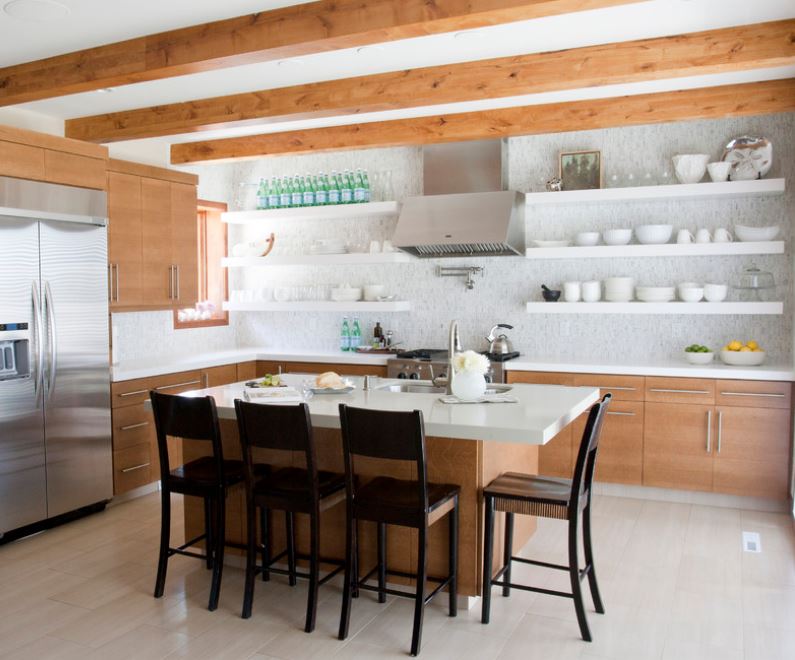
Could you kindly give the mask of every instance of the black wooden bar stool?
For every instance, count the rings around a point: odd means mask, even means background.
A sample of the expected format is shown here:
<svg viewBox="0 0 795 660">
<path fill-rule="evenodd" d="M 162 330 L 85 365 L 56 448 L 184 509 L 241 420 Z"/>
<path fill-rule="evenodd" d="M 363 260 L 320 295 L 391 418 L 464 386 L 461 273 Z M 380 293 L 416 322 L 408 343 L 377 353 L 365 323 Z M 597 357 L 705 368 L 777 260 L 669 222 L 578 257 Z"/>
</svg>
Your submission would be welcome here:
<svg viewBox="0 0 795 660">
<path fill-rule="evenodd" d="M 362 589 L 378 592 L 380 602 L 385 602 L 387 594 L 415 599 L 415 606 L 411 655 L 416 656 L 420 651 L 424 606 L 446 586 L 449 592 L 449 616 L 457 616 L 457 601 L 458 500 L 460 489 L 457 485 L 428 483 L 423 419 L 421 411 L 397 412 L 353 408 L 339 404 L 346 473 L 347 519 L 345 576 L 339 638 L 344 640 L 348 634 L 352 596 Z M 389 524 L 418 529 L 418 557 L 416 574 L 388 570 L 386 559 L 386 528 Z M 418 477 L 417 481 L 378 476 L 361 486 L 357 485 L 354 456 L 415 462 Z M 448 514 L 449 524 L 449 574 L 444 579 L 427 576 L 427 543 L 429 527 Z M 377 523 L 377 564 L 363 578 L 359 578 L 357 524 L 360 519 Z M 387 574 L 416 579 L 416 593 L 386 587 Z M 425 581 L 439 582 L 426 597 Z M 377 586 L 366 583 L 377 573 Z"/>
<path fill-rule="evenodd" d="M 345 500 L 345 475 L 317 470 L 315 450 L 308 406 L 304 403 L 297 405 L 264 405 L 236 400 L 235 404 L 244 464 L 247 510 L 247 554 L 245 588 L 242 618 L 251 617 L 256 571 L 256 507 L 261 508 L 261 526 L 262 576 L 266 581 L 270 572 L 287 574 L 291 585 L 295 584 L 296 577 L 307 578 L 309 582 L 306 614 L 305 631 L 312 632 L 315 626 L 318 588 L 342 570 L 342 562 L 322 559 L 323 563 L 337 564 L 336 569 L 319 579 L 320 549 L 319 527 L 321 512 Z M 258 474 L 253 455 L 254 447 L 303 453 L 306 468 L 295 467 L 274 468 L 263 476 Z M 269 512 L 274 509 L 285 511 L 287 550 L 276 557 L 270 557 Z M 310 551 L 307 557 L 297 555 L 295 548 L 294 513 L 308 514 L 310 521 Z M 309 559 L 309 573 L 301 573 L 296 570 L 296 557 Z M 287 554 L 288 570 L 272 568 L 272 564 Z"/>
<path fill-rule="evenodd" d="M 150 396 L 156 429 L 160 465 L 162 509 L 161 518 L 161 535 L 158 568 L 154 595 L 157 599 L 163 595 L 169 557 L 178 554 L 204 559 L 213 571 L 208 609 L 212 611 L 218 607 L 225 546 L 225 502 L 229 487 L 243 481 L 243 462 L 236 460 L 224 460 L 219 424 L 213 397 L 191 397 L 168 395 L 152 390 Z M 205 515 L 205 532 L 175 548 L 170 547 L 171 493 L 201 497 L 204 501 Z M 212 453 L 170 470 L 168 436 L 211 442 Z M 202 554 L 186 549 L 205 539 L 206 552 Z"/>
<path fill-rule="evenodd" d="M 573 598 L 577 618 L 583 639 L 588 642 L 592 639 L 586 617 L 580 581 L 587 576 L 596 611 L 602 615 L 605 611 L 598 588 L 594 564 L 591 539 L 591 507 L 592 485 L 600 435 L 604 416 L 612 396 L 607 393 L 601 401 L 593 406 L 590 410 L 578 453 L 573 479 L 563 479 L 507 472 L 494 480 L 484 489 L 485 527 L 483 582 L 482 623 L 488 623 L 490 616 L 491 586 L 502 586 L 503 596 L 509 596 L 512 588 L 552 595 Z M 560 565 L 512 556 L 514 514 L 520 514 L 568 520 L 568 565 Z M 511 583 L 511 565 L 513 561 L 570 572 L 571 593 Z M 492 561 L 495 511 L 503 511 L 506 515 L 505 530 L 504 565 L 492 579 Z M 578 523 L 581 515 L 582 519 L 585 567 L 580 570 L 578 562 Z"/>
</svg>

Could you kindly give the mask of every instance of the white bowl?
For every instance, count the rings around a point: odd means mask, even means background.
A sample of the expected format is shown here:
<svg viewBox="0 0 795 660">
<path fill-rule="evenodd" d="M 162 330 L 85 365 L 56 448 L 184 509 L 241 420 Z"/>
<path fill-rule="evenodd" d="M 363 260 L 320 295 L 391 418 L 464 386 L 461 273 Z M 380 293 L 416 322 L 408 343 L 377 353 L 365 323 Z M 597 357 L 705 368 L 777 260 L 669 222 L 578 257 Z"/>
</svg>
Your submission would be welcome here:
<svg viewBox="0 0 795 660">
<path fill-rule="evenodd" d="M 582 232 L 577 234 L 574 241 L 577 246 L 594 246 L 598 244 L 600 235 L 599 232 Z"/>
<path fill-rule="evenodd" d="M 712 162 L 707 165 L 707 169 L 711 180 L 714 182 L 724 182 L 728 180 L 732 166 L 732 162 L 722 161 Z"/>
<path fill-rule="evenodd" d="M 364 300 L 367 301 L 376 301 L 380 298 L 386 296 L 386 286 L 381 284 L 372 284 L 363 286 Z"/>
<path fill-rule="evenodd" d="M 604 280 L 604 297 L 606 301 L 613 302 L 628 302 L 632 300 L 634 291 L 634 279 L 630 277 L 612 277 Z"/>
<path fill-rule="evenodd" d="M 696 283 L 691 283 L 683 283 L 678 286 L 678 292 L 680 300 L 693 303 L 701 301 L 704 295 L 704 288 Z"/>
<path fill-rule="evenodd" d="M 635 229 L 635 234 L 638 240 L 642 244 L 663 244 L 668 243 L 671 238 L 673 231 L 673 226 L 664 224 L 656 224 L 654 225 L 644 225 L 640 226 Z"/>
<path fill-rule="evenodd" d="M 635 296 L 639 301 L 648 302 L 668 302 L 674 299 L 675 295 L 675 287 L 654 287 L 638 286 L 635 290 Z"/>
<path fill-rule="evenodd" d="M 712 362 L 714 357 L 714 352 L 690 352 L 684 351 L 686 361 L 694 365 L 704 365 L 708 364 Z"/>
<path fill-rule="evenodd" d="M 728 292 L 728 286 L 724 284 L 705 283 L 703 288 L 704 298 L 709 302 L 721 302 L 726 299 Z"/>
<path fill-rule="evenodd" d="M 631 241 L 632 235 L 632 229 L 609 229 L 602 232 L 603 241 L 607 245 L 617 246 L 622 245 L 627 245 Z"/>
<path fill-rule="evenodd" d="M 781 229 L 779 225 L 764 227 L 752 227 L 741 225 L 735 225 L 735 234 L 739 240 L 744 242 L 771 241 L 775 239 Z"/>
<path fill-rule="evenodd" d="M 766 351 L 750 351 L 746 352 L 722 350 L 720 355 L 723 362 L 728 365 L 737 366 L 759 366 L 764 362 L 766 355 Z"/>
<path fill-rule="evenodd" d="M 362 296 L 362 288 L 333 288 L 330 293 L 331 299 L 338 302 L 353 302 L 361 300 Z"/>
<path fill-rule="evenodd" d="M 698 183 L 703 177 L 706 171 L 707 164 L 710 160 L 710 156 L 706 154 L 681 154 L 673 157 L 673 161 L 675 174 L 680 183 L 685 184 L 689 184 Z"/>
</svg>

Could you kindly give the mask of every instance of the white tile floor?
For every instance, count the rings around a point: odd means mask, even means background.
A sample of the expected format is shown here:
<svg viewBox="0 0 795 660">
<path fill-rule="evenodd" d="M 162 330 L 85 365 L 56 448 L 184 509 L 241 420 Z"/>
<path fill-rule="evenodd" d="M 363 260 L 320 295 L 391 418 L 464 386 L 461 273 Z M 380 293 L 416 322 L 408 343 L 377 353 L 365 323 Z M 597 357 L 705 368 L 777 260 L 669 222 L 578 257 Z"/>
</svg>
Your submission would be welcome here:
<svg viewBox="0 0 795 660">
<path fill-rule="evenodd" d="M 421 657 L 429 659 L 614 660 L 793 660 L 795 656 L 795 535 L 788 515 L 601 496 L 595 502 L 594 530 L 597 566 L 607 613 L 603 616 L 588 612 L 595 641 L 589 644 L 580 640 L 571 600 L 515 591 L 507 600 L 495 589 L 491 624 L 479 624 L 480 605 L 454 619 L 446 617 L 442 602 L 428 607 Z M 159 524 L 159 496 L 149 495 L 54 530 L 0 547 L 0 659 L 200 659 L 406 658 L 411 632 L 411 602 L 393 598 L 381 606 L 366 592 L 354 603 L 349 640 L 341 642 L 336 639 L 341 594 L 338 581 L 321 589 L 317 631 L 309 635 L 302 632 L 306 587 L 289 588 L 281 578 L 257 586 L 253 618 L 241 620 L 242 571 L 227 567 L 218 611 L 206 611 L 210 575 L 198 561 L 181 557 L 171 559 L 165 598 L 152 598 Z M 541 520 L 540 529 L 522 554 L 550 561 L 565 561 L 565 523 Z M 567 575 L 522 565 L 514 568 L 514 579 L 567 590 Z M 762 554 L 742 552 L 742 530 L 761 534 Z"/>
</svg>

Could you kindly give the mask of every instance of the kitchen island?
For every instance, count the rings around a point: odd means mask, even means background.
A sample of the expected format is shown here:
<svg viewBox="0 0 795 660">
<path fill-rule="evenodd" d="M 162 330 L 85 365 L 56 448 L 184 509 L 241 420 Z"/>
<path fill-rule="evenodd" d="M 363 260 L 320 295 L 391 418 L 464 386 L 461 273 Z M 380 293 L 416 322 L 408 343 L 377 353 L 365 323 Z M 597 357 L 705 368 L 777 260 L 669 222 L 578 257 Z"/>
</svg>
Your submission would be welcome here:
<svg viewBox="0 0 795 660">
<path fill-rule="evenodd" d="M 504 471 L 536 473 L 538 469 L 538 447 L 546 443 L 598 400 L 599 390 L 591 387 L 566 387 L 542 385 L 515 385 L 510 393 L 518 398 L 518 403 L 446 405 L 439 401 L 439 394 L 392 392 L 379 388 L 402 381 L 380 379 L 367 391 L 362 390 L 362 379 L 352 379 L 357 387 L 352 393 L 344 395 L 316 395 L 308 400 L 315 436 L 319 469 L 343 471 L 342 448 L 339 427 L 338 407 L 340 403 L 380 410 L 422 410 L 425 422 L 429 481 L 460 484 L 459 595 L 476 596 L 480 592 L 483 539 L 483 524 L 480 504 L 482 488 Z M 226 458 L 239 458 L 241 454 L 235 418 L 234 399 L 243 397 L 244 384 L 235 384 L 186 392 L 184 396 L 212 396 L 217 404 Z M 390 568 L 400 571 L 414 571 L 416 567 L 416 531 L 405 528 L 389 527 L 387 554 Z M 321 557 L 342 559 L 344 555 L 344 503 L 324 512 L 321 523 Z M 242 543 L 245 537 L 245 507 L 242 486 L 230 490 L 227 506 L 227 539 Z M 446 574 L 447 542 L 446 522 L 432 527 L 429 544 L 429 575 Z M 416 470 L 409 464 L 358 458 L 357 469 L 363 475 L 385 474 L 399 478 L 416 478 Z M 200 533 L 204 521 L 202 501 L 186 497 L 185 508 L 186 536 L 191 537 Z M 361 524 L 360 531 L 363 574 L 375 563 L 375 525 Z M 279 452 L 261 452 L 256 459 L 279 466 L 302 465 L 302 456 Z M 522 516 L 515 529 L 515 550 L 524 545 L 535 530 L 535 519 Z M 283 516 L 276 512 L 273 517 L 273 550 L 278 553 L 284 545 Z M 207 453 L 207 443 L 183 441 L 184 461 L 191 460 Z M 296 522 L 298 552 L 307 552 L 308 530 L 300 515 Z M 283 378 L 289 385 L 300 385 L 307 375 L 287 375 Z M 499 545 L 495 550 L 495 557 L 503 556 Z"/>
</svg>

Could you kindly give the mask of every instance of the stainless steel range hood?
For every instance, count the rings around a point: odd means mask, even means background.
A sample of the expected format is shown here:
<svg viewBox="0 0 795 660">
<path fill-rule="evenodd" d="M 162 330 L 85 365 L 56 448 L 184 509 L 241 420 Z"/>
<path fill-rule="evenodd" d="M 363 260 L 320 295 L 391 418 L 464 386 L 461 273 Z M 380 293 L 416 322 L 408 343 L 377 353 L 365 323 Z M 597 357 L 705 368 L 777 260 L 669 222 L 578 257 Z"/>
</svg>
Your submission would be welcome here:
<svg viewBox="0 0 795 660">
<path fill-rule="evenodd" d="M 515 191 L 505 190 L 507 157 L 504 143 L 497 140 L 425 146 L 423 150 L 424 188 L 426 195 L 408 198 L 404 201 L 392 242 L 397 247 L 418 257 L 428 258 L 482 256 L 508 256 L 523 255 L 525 248 L 524 215 L 524 194 Z"/>
</svg>

